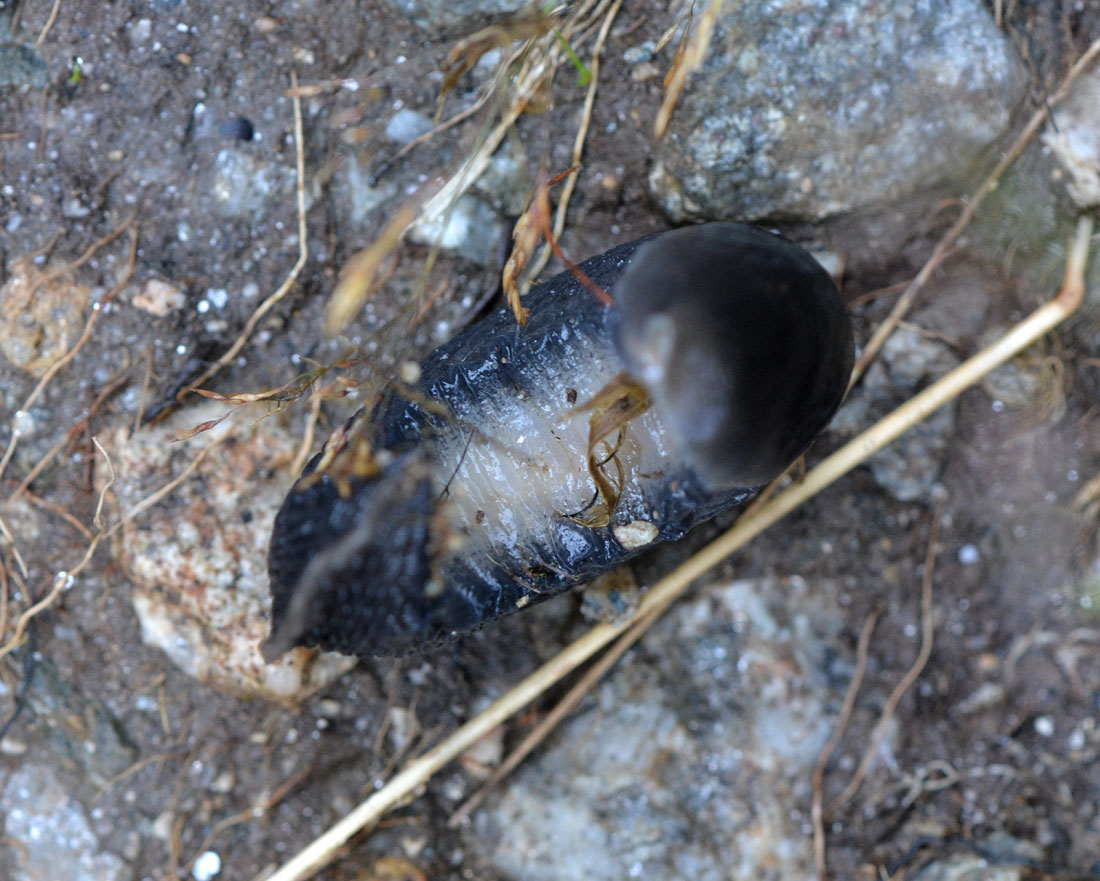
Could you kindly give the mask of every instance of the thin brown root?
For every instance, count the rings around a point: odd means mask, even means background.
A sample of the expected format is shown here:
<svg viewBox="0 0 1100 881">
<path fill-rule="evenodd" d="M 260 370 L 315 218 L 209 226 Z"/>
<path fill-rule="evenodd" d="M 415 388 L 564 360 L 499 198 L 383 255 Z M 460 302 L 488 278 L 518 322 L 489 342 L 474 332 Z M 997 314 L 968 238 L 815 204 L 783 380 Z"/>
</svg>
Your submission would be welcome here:
<svg viewBox="0 0 1100 881">
<path fill-rule="evenodd" d="M 277 805 L 298 785 L 315 770 L 313 765 L 307 765 L 294 773 L 275 789 L 270 796 L 263 800 L 258 804 L 216 822 L 197 849 L 196 854 L 183 867 L 184 871 L 189 874 L 199 856 L 208 850 L 221 833 L 240 824 L 264 818 Z"/>
<path fill-rule="evenodd" d="M 31 469 L 11 495 L 9 499 L 15 499 L 28 490 L 29 486 L 59 453 L 63 449 L 74 441 L 79 434 L 89 428 L 92 419 L 104 402 L 121 389 L 129 380 L 129 365 L 127 364 L 99 393 L 85 415 L 72 426 L 58 442 L 53 445 Z M 130 270 L 134 267 L 131 263 Z M 121 283 L 117 288 L 121 289 Z"/>
<path fill-rule="evenodd" d="M 59 10 L 61 4 L 61 0 L 55 0 L 47 20 L 35 42 L 36 48 L 40 48 L 49 32 L 56 20 Z"/>
<path fill-rule="evenodd" d="M 136 216 L 133 212 L 126 220 L 112 231 L 88 247 L 75 261 L 44 274 L 36 279 L 31 286 L 27 296 L 32 295 L 38 288 L 47 283 L 78 268 L 88 261 L 98 251 L 113 241 L 131 226 Z"/>
<path fill-rule="evenodd" d="M 852 713 L 857 695 L 866 671 L 870 640 L 876 623 L 881 614 L 881 609 L 875 608 L 869 613 L 860 632 L 856 656 L 856 667 L 846 692 L 843 704 L 832 733 L 819 755 L 812 774 L 812 816 L 814 835 L 813 839 L 815 863 L 819 881 L 826 881 L 825 839 L 823 801 L 823 781 L 825 768 L 829 759 L 842 738 Z"/>
<path fill-rule="evenodd" d="M 47 511 L 60 518 L 75 530 L 80 533 L 82 537 L 88 541 L 92 541 L 95 535 L 74 516 L 61 505 L 38 496 L 23 487 L 22 492 L 28 501 L 35 506 Z M 0 633 L 4 632 L 0 627 Z"/>
<path fill-rule="evenodd" d="M 29 577 L 28 568 L 19 551 L 15 538 L 3 517 L 0 517 L 0 534 L 6 541 L 11 550 L 12 557 L 19 567 L 22 574 L 23 578 Z"/>
<path fill-rule="evenodd" d="M 921 617 L 922 639 L 917 658 L 905 675 L 892 691 L 872 732 L 871 738 L 860 763 L 846 787 L 828 806 L 826 813 L 831 814 L 855 794 L 876 757 L 901 699 L 915 682 L 923 670 L 931 654 L 934 634 L 933 605 L 933 578 L 942 513 L 942 505 L 934 516 L 931 524 L 923 574 L 921 598 Z"/>
</svg>

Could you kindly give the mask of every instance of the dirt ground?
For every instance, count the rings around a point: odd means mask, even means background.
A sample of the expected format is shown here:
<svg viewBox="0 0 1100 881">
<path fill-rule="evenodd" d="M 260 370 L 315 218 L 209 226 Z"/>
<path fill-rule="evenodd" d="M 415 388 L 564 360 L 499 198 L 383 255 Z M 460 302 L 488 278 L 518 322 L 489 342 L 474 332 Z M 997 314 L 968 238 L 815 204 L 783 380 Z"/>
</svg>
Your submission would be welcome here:
<svg viewBox="0 0 1100 881">
<path fill-rule="evenodd" d="M 283 283 L 298 257 L 292 71 L 306 88 L 302 103 L 309 257 L 289 292 L 261 321 L 241 351 L 206 387 L 228 394 L 282 387 L 309 362 L 332 362 L 350 342 L 373 346 L 347 377 L 365 389 L 400 359 L 420 356 L 449 334 L 493 283 L 497 257 L 485 267 L 442 252 L 426 286 L 441 293 L 413 334 L 388 331 L 418 287 L 430 248 L 406 242 L 394 275 L 338 342 L 324 333 L 325 304 L 340 270 L 378 231 L 409 189 L 455 167 L 479 135 L 478 118 L 411 152 L 379 176 L 382 211 L 357 212 L 365 181 L 397 148 L 381 134 L 395 108 L 434 114 L 440 90 L 439 68 L 456 35 L 431 36 L 377 3 L 90 2 L 33 0 L 22 9 L 21 27 L 48 67 L 48 83 L 4 88 L 0 99 L 0 285 L 29 270 L 40 279 L 31 297 L 1 303 L 0 443 L 22 432 L 0 482 L 3 643 L 12 638 L 17 618 L 79 564 L 94 534 L 105 466 L 91 439 L 129 432 L 143 413 L 172 406 L 176 393 L 231 346 L 260 302 Z M 934 648 L 919 677 L 897 705 L 889 744 L 863 786 L 828 826 L 828 868 L 832 878 L 910 878 L 931 857 L 974 853 L 1029 878 L 1100 878 L 1100 563 L 1096 509 L 1074 502 L 1100 470 L 1100 357 L 1092 319 L 1083 319 L 1041 348 L 1039 373 L 1055 377 L 1047 391 L 1004 413 L 981 387 L 964 393 L 935 489 L 913 502 L 898 501 L 861 468 L 808 503 L 727 564 L 722 577 L 800 576 L 840 585 L 835 602 L 846 623 L 832 651 L 852 664 L 858 635 L 872 610 L 880 612 L 860 701 L 825 782 L 827 794 L 838 794 L 865 748 L 887 696 L 913 662 L 920 642 L 920 590 L 932 521 L 940 519 L 934 582 Z M 451 730 L 585 629 L 576 601 L 568 597 L 485 629 L 440 653 L 397 661 L 365 661 L 295 707 L 234 695 L 197 681 L 143 641 L 130 598 L 135 574 L 117 535 L 100 547 L 3 655 L 0 724 L 18 711 L 0 756 L 0 785 L 26 766 L 47 765 L 85 812 L 98 849 L 121 858 L 120 878 L 184 878 L 203 850 L 221 854 L 223 878 L 252 878 L 294 853 L 366 796 L 405 759 Z M 562 245 L 577 258 L 667 226 L 646 187 L 651 121 L 663 95 L 660 75 L 632 77 L 623 49 L 661 36 L 674 14 L 662 4 L 626 3 L 611 34 L 579 181 Z M 455 792 L 476 789 L 476 775 L 465 765 L 447 771 L 371 833 L 356 837 L 324 878 L 500 878 L 465 828 L 447 827 Z M 999 258 L 964 252 L 956 255 L 911 318 L 962 355 L 975 351 L 985 328 L 1006 326 L 1052 292 L 1008 277 Z M 1020 4 L 1010 25 L 1029 52 L 1036 102 L 1100 29 L 1097 17 L 1072 16 L 1052 0 Z M 950 218 L 924 217 L 902 251 L 859 265 L 843 279 L 860 341 L 887 315 L 891 298 L 862 296 L 913 277 Z M 529 183 L 543 158 L 553 170 L 567 167 L 583 91 L 566 64 L 542 113 L 521 118 L 515 141 Z M 111 292 L 132 262 L 132 274 L 92 325 L 81 348 L 21 413 L 49 365 L 81 338 L 94 301 Z M 261 480 L 279 496 L 293 480 L 289 455 L 242 475 L 242 522 L 252 520 L 247 487 Z M 718 526 L 641 562 L 642 574 L 664 568 L 716 533 Z M 310 405 L 303 398 L 272 418 L 284 436 L 300 442 Z M 324 403 L 313 447 L 357 406 L 339 398 Z M 477 72 L 460 81 L 443 117 L 471 101 Z M 501 732 L 506 746 L 516 742 L 549 701 Z M 0 841 L 0 875 L 18 865 L 20 845 Z M 988 844 L 999 834 L 1029 845 L 1026 858 Z M 218 492 L 217 474 L 188 477 L 196 494 Z M 179 473 L 179 458 L 147 486 L 162 485 Z M 16 498 L 21 485 L 56 444 L 57 451 Z M 645 661 L 644 642 L 619 664 Z M 121 514 L 107 493 L 107 525 Z M 840 444 L 829 434 L 813 458 Z M 260 403 L 236 425 L 268 412 Z"/>
</svg>

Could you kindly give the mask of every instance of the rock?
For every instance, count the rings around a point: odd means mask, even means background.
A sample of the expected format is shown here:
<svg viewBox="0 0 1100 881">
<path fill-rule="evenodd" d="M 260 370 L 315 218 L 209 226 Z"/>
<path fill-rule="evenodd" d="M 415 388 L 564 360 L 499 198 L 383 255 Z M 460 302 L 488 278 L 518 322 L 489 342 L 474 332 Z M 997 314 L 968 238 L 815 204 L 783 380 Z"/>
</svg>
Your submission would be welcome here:
<svg viewBox="0 0 1100 881">
<path fill-rule="evenodd" d="M 1083 210 L 1097 207 L 1100 203 L 1100 71 L 1095 69 L 1081 77 L 1070 97 L 1059 107 L 1056 116 L 1056 128 L 1048 125 L 1042 136 L 1042 142 L 1049 148 L 1062 172 L 1061 176 L 1068 195 L 1075 205 Z"/>
<path fill-rule="evenodd" d="M 186 303 L 186 296 L 180 288 L 163 280 L 154 278 L 148 280 L 132 298 L 131 302 L 133 306 L 157 317 L 163 317 L 182 308 Z"/>
<path fill-rule="evenodd" d="M 975 842 L 975 850 L 934 857 L 910 877 L 915 881 L 1021 881 L 1034 875 L 1028 864 L 1041 863 L 1043 859 L 1042 849 L 1032 842 L 1013 838 L 1001 832 L 995 832 L 985 840 Z"/>
<path fill-rule="evenodd" d="M 646 636 L 644 657 L 635 657 L 599 686 L 595 708 L 580 712 L 565 724 L 538 761 L 521 770 L 495 805 L 476 815 L 468 847 L 482 851 L 500 875 L 534 881 L 584 878 L 595 881 L 633 877 L 710 879 L 751 878 L 769 881 L 814 879 L 812 843 L 805 826 L 809 816 L 811 770 L 831 728 L 830 708 L 840 701 L 825 667 L 840 623 L 832 606 L 800 579 L 742 580 L 712 589 L 678 607 Z"/>
<path fill-rule="evenodd" d="M 503 233 L 503 227 L 495 212 L 481 200 L 467 194 L 460 197 L 451 208 L 436 219 L 427 222 L 423 220 L 417 222 L 410 229 L 409 236 L 411 240 L 429 247 L 437 245 L 442 248 L 452 251 L 463 258 L 482 265 L 488 265 L 495 254 Z"/>
<path fill-rule="evenodd" d="M 222 214 L 228 217 L 251 217 L 264 214 L 284 200 L 292 204 L 295 173 L 292 165 L 281 165 L 235 149 L 224 149 L 218 153 L 214 161 L 215 171 L 213 194 Z"/>
<path fill-rule="evenodd" d="M 40 269 L 24 259 L 15 263 L 10 276 L 0 289 L 0 353 L 15 366 L 39 377 L 74 344 L 82 329 L 84 313 L 90 306 L 88 289 L 73 282 L 67 273 L 50 279 L 49 269 Z"/>
<path fill-rule="evenodd" d="M 30 89 L 44 88 L 49 83 L 49 71 L 46 62 L 37 50 L 32 39 L 28 39 L 25 33 L 12 34 L 10 30 L 10 15 L 0 11 L 0 87 L 15 86 Z"/>
<path fill-rule="evenodd" d="M 855 435 L 867 428 L 914 394 L 958 365 L 959 360 L 945 343 L 929 338 L 912 328 L 898 328 L 888 340 L 877 359 L 868 369 L 861 384 L 856 387 L 831 424 L 831 429 L 843 435 Z M 957 409 L 955 401 L 936 411 L 893 443 L 869 458 L 867 463 L 877 483 L 902 502 L 925 498 L 940 474 L 947 450 L 955 431 Z"/>
<path fill-rule="evenodd" d="M 649 182 L 655 197 L 672 219 L 817 219 L 898 199 L 934 184 L 962 179 L 1008 128 L 1013 110 L 1026 94 L 1026 72 L 983 2 L 966 0 L 946 5 L 931 0 L 902 4 L 852 3 L 847 0 L 783 0 L 774 4 L 756 1 L 733 5 L 718 22 L 706 62 L 689 82 L 658 151 Z"/>
<path fill-rule="evenodd" d="M 385 127 L 385 136 L 395 143 L 404 145 L 410 142 L 432 130 L 433 126 L 432 120 L 426 116 L 408 108 L 402 108 L 392 115 Z"/>
<path fill-rule="evenodd" d="M 187 481 L 163 502 L 126 525 L 119 548 L 120 560 L 135 582 L 132 600 L 141 623 L 144 642 L 161 648 L 179 668 L 200 680 L 238 694 L 296 703 L 355 664 L 353 659 L 296 650 L 274 664 L 264 664 L 257 646 L 267 634 L 270 604 L 266 570 L 266 550 L 273 520 L 291 479 L 288 469 L 298 443 L 273 417 L 241 426 L 207 456 L 198 478 Z M 110 435 L 107 444 L 117 476 L 113 488 L 124 512 L 164 484 L 220 432 L 226 431 L 233 420 L 181 443 L 174 440 L 195 425 L 224 415 L 226 404 L 210 403 L 184 410 L 166 422 L 131 434 L 122 428 Z"/>
<path fill-rule="evenodd" d="M 415 24 L 433 33 L 458 32 L 475 29 L 503 16 L 517 12 L 528 4 L 528 0 L 385 0 L 389 7 L 412 20 Z"/>
<path fill-rule="evenodd" d="M 22 765 L 13 772 L 0 794 L 0 811 L 4 818 L 4 843 L 0 852 L 0 872 L 8 863 L 10 874 L 3 875 L 13 881 L 127 881 L 132 877 L 132 869 L 122 859 L 102 849 L 80 804 L 69 796 L 65 787 L 50 768 L 37 765 Z"/>
<path fill-rule="evenodd" d="M 115 717 L 103 702 L 85 694 L 71 681 L 65 677 L 48 657 L 43 656 L 37 661 L 27 702 L 35 718 L 46 727 L 44 742 L 59 764 L 77 773 L 97 787 L 102 787 L 137 761 L 138 750 Z"/>
</svg>

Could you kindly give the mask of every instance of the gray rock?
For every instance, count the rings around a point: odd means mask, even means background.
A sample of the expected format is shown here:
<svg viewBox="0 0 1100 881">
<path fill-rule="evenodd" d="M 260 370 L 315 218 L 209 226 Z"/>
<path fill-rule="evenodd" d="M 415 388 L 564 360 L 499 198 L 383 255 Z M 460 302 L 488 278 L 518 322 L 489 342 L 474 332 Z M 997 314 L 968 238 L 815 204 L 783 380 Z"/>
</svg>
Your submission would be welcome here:
<svg viewBox="0 0 1100 881">
<path fill-rule="evenodd" d="M 43 741 L 60 765 L 76 771 L 96 787 L 102 787 L 133 764 L 138 759 L 138 750 L 118 721 L 103 702 L 86 695 L 60 673 L 56 665 L 46 656 L 38 660 L 32 685 L 28 693 L 28 704 L 35 717 L 47 730 Z"/>
<path fill-rule="evenodd" d="M 913 881 L 1020 881 L 1033 875 L 1027 864 L 1042 861 L 1043 855 L 1042 849 L 1032 842 L 1013 838 L 1003 833 L 995 832 L 986 839 L 976 843 L 981 850 L 981 854 L 969 851 L 935 857 L 912 876 Z"/>
<path fill-rule="evenodd" d="M 424 115 L 408 108 L 402 108 L 391 116 L 385 127 L 385 136 L 392 141 L 399 144 L 406 144 L 425 134 L 433 128 L 433 123 L 431 119 Z"/>
<path fill-rule="evenodd" d="M 49 83 L 49 72 L 47 64 L 25 33 L 12 34 L 8 15 L 0 11 L 0 88 L 8 86 L 17 86 L 27 88 L 43 88 Z"/>
<path fill-rule="evenodd" d="M 475 28 L 487 23 L 490 19 L 516 12 L 528 4 L 528 0 L 386 0 L 387 5 L 399 13 L 409 18 L 417 25 L 434 33 Z"/>
<path fill-rule="evenodd" d="M 560 879 L 689 878 L 699 881 L 751 878 L 760 881 L 808 881 L 814 877 L 811 837 L 807 833 L 811 769 L 832 725 L 829 709 L 839 701 L 824 667 L 840 623 L 820 584 L 813 590 L 802 580 L 761 579 L 720 585 L 677 608 L 646 637 L 644 654 L 633 658 L 600 686 L 596 706 L 572 718 L 538 761 L 521 772 L 494 806 L 477 815 L 467 846 L 483 852 L 502 875 L 532 881 L 556 881 Z"/>
<path fill-rule="evenodd" d="M 884 203 L 937 183 L 960 179 L 1007 128 L 1012 110 L 1025 95 L 1026 77 L 1022 65 L 980 0 L 962 0 L 949 4 L 928 0 L 901 4 L 853 3 L 848 0 L 783 0 L 769 3 L 755 0 L 734 6 L 718 21 L 707 62 L 688 83 L 650 174 L 653 195 L 673 219 L 718 218 L 818 220 L 860 207 Z"/>
<path fill-rule="evenodd" d="M 468 194 L 461 196 L 448 211 L 438 218 L 430 221 L 420 220 L 411 227 L 409 235 L 413 241 L 428 246 L 438 246 L 480 265 L 489 265 L 503 234 L 503 226 L 493 209 L 476 197 Z"/>
<path fill-rule="evenodd" d="M 10 881 L 121 881 L 131 877 L 131 869 L 122 859 L 102 849 L 80 804 L 69 796 L 65 787 L 49 768 L 37 765 L 25 765 L 15 770 L 0 793 L 0 811 L 3 815 L 7 853 L 0 853 L 0 870 L 8 867 Z"/>
<path fill-rule="evenodd" d="M 1094 70 L 1082 77 L 1071 95 L 1058 110 L 1056 117 L 1057 128 L 1048 125 L 1041 139 L 1054 156 L 1062 174 L 1054 176 L 1063 180 L 1068 194 L 1077 207 L 1086 210 L 1100 205 L 1100 71 Z"/>
<path fill-rule="evenodd" d="M 224 149 L 218 153 L 214 161 L 215 173 L 213 191 L 220 211 L 227 217 L 250 217 L 264 214 L 281 201 L 291 199 L 295 181 L 295 171 L 292 165 L 279 165 L 251 154 L 232 149 Z"/>
<path fill-rule="evenodd" d="M 959 364 L 959 360 L 946 344 L 927 337 L 910 328 L 899 328 L 888 340 L 878 358 L 868 369 L 861 384 L 855 388 L 831 424 L 831 429 L 841 434 L 854 435 L 867 428 L 912 395 Z M 891 444 L 868 459 L 867 463 L 877 483 L 899 500 L 910 501 L 927 497 L 942 469 L 943 461 L 955 430 L 957 414 L 956 403 L 952 402 L 938 410 Z"/>
</svg>

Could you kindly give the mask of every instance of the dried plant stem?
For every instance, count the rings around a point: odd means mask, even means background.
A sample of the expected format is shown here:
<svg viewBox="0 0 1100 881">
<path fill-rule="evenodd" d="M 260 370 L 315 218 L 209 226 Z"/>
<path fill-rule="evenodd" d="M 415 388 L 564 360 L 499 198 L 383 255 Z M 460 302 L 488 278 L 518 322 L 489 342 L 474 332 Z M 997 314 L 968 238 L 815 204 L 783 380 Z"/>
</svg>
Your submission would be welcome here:
<svg viewBox="0 0 1100 881">
<path fill-rule="evenodd" d="M 934 631 L 933 608 L 933 577 L 942 510 L 938 510 L 932 522 L 928 542 L 921 591 L 921 643 L 917 658 L 889 696 L 876 724 L 859 765 L 842 792 L 828 806 L 826 813 L 831 813 L 850 799 L 859 788 L 878 752 L 897 707 L 905 693 L 912 687 L 930 658 L 933 646 Z M 820 868 L 824 872 L 823 860 Z"/>
<path fill-rule="evenodd" d="M 590 65 L 591 77 L 586 94 L 581 123 L 575 136 L 571 164 L 579 167 L 591 122 L 591 118 L 599 80 L 601 53 L 612 24 L 620 9 L 622 0 L 615 0 L 604 19 L 594 45 Z M 555 240 L 559 239 L 563 233 L 568 206 L 578 178 L 578 174 L 572 174 L 565 180 L 556 210 L 553 231 Z M 528 273 L 528 278 L 535 278 L 542 272 L 552 252 L 550 245 L 546 243 Z"/>
<path fill-rule="evenodd" d="M 826 881 L 825 842 L 823 796 L 823 785 L 824 771 L 828 761 L 842 737 L 854 707 L 856 697 L 865 674 L 869 653 L 870 639 L 877 621 L 881 614 L 881 609 L 873 609 L 866 619 L 859 637 L 856 654 L 857 662 L 832 734 L 819 755 L 812 774 L 812 810 L 814 855 L 816 870 L 820 881 Z"/>
<path fill-rule="evenodd" d="M 665 79 L 665 95 L 654 122 L 654 137 L 659 140 L 666 132 L 677 103 L 684 89 L 688 76 L 702 64 L 710 45 L 717 20 L 721 12 L 723 0 L 711 0 L 708 8 L 704 11 L 694 32 L 690 34 L 685 33 L 684 40 L 674 62 Z"/>
<path fill-rule="evenodd" d="M 56 20 L 59 10 L 61 4 L 61 0 L 55 0 L 47 20 L 35 43 L 36 48 L 40 48 L 46 37 Z"/>
<path fill-rule="evenodd" d="M 802 481 L 779 494 L 749 520 L 745 519 L 658 581 L 642 601 L 638 617 L 653 621 L 696 580 L 757 535 L 934 412 L 1004 362 L 1060 324 L 1080 306 L 1084 291 L 1084 273 L 1093 221 L 1081 218 L 1069 251 L 1064 282 L 1058 296 L 1044 304 L 998 340 L 904 404 L 816 466 Z M 633 625 L 626 623 L 597 625 L 425 754 L 413 760 L 378 791 L 266 878 L 266 881 L 301 881 L 326 864 L 353 835 L 379 819 L 384 813 L 408 797 L 451 761 Z"/>
<path fill-rule="evenodd" d="M 876 330 L 862 351 L 853 371 L 852 384 L 857 383 L 903 317 L 907 313 L 920 290 L 952 250 L 958 238 L 968 225 L 986 197 L 996 189 L 1004 172 L 1015 162 L 1047 119 L 1053 108 L 1067 96 L 1074 82 L 1100 53 L 1100 37 L 1087 49 L 1069 71 L 1058 89 L 1042 107 L 1035 112 L 1024 129 L 976 192 L 966 201 L 958 219 L 937 243 L 932 254 L 895 304 L 889 316 Z"/>
</svg>

